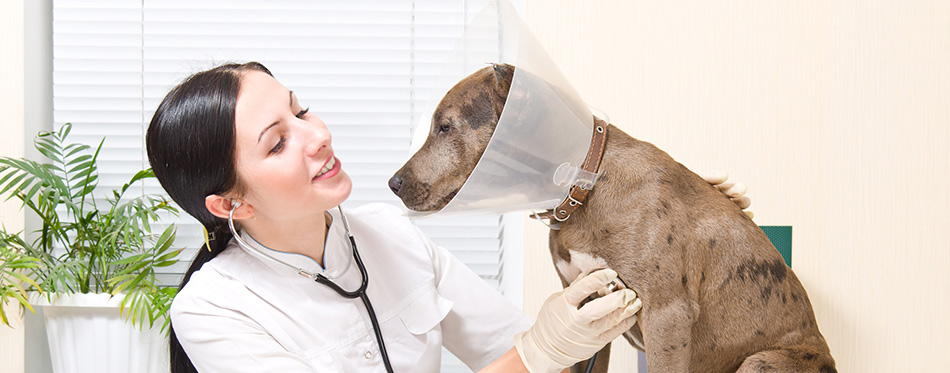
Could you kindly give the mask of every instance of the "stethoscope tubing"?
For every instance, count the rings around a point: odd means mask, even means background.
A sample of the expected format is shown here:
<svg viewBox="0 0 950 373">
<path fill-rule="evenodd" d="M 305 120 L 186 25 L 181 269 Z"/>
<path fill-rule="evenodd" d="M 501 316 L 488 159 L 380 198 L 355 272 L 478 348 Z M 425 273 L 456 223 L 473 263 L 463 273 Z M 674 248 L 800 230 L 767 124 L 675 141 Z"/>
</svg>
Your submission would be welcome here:
<svg viewBox="0 0 950 373">
<path fill-rule="evenodd" d="M 316 274 L 313 278 L 314 281 L 329 287 L 343 297 L 352 299 L 362 297 L 365 293 L 369 280 L 364 266 L 356 248 L 355 238 L 347 230 L 347 234 L 353 253 L 354 258 L 361 274 L 362 279 L 360 287 L 354 291 L 346 291 L 326 277 L 321 274 Z"/>
<path fill-rule="evenodd" d="M 347 291 L 320 273 L 313 273 L 292 265 L 253 247 L 241 238 L 236 229 L 233 220 L 233 212 L 240 204 L 234 203 L 229 213 L 228 221 L 229 227 L 236 241 L 243 247 L 258 253 L 271 260 L 295 270 L 301 275 L 312 279 L 316 282 L 327 286 L 345 298 L 350 299 L 360 298 L 368 313 L 379 348 L 381 358 L 388 373 L 394 372 L 390 362 L 375 311 L 366 292 L 369 280 L 367 271 L 359 255 L 355 239 L 350 231 L 346 217 L 339 205 L 338 207 L 352 251 L 353 257 L 361 274 L 362 281 L 360 287 L 354 291 Z"/>
</svg>

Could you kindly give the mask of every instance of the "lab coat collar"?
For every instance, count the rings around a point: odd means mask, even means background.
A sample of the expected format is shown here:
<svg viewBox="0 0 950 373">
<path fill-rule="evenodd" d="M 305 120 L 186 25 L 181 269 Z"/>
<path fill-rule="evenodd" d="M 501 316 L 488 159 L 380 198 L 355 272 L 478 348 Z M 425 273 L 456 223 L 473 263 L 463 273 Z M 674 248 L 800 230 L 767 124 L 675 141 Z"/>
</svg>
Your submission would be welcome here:
<svg viewBox="0 0 950 373">
<path fill-rule="evenodd" d="M 252 247 L 295 267 L 291 268 L 281 263 L 277 262 L 254 250 L 249 250 L 233 241 L 232 244 L 255 257 L 260 258 L 263 263 L 280 275 L 299 276 L 298 268 L 314 274 L 322 274 L 332 279 L 340 277 L 354 269 L 355 265 L 352 261 L 352 251 L 338 210 L 332 208 L 329 212 L 332 219 L 324 247 L 324 255 L 323 259 L 325 267 L 321 267 L 319 263 L 311 258 L 301 254 L 284 252 L 272 249 L 262 244 L 255 239 L 243 228 L 240 232 L 241 237 Z"/>
</svg>

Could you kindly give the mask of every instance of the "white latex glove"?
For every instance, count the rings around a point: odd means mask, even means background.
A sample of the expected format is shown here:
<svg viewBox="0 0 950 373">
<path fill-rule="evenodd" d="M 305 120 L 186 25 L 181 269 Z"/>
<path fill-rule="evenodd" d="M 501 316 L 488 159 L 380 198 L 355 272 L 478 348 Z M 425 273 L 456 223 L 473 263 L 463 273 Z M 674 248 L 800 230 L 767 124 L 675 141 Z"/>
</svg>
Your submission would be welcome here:
<svg viewBox="0 0 950 373">
<path fill-rule="evenodd" d="M 542 306 L 535 324 L 528 331 L 516 334 L 514 340 L 516 348 L 526 368 L 533 373 L 559 372 L 577 362 L 589 358 L 636 323 L 635 314 L 641 309 L 641 302 L 633 290 L 625 289 L 613 292 L 589 302 L 578 308 L 579 304 L 590 295 L 604 288 L 617 277 L 616 271 L 604 269 L 578 278 L 567 288 L 549 297 Z"/>
<path fill-rule="evenodd" d="M 715 171 L 700 175 L 704 180 L 718 189 L 722 193 L 728 197 L 734 203 L 751 219 L 754 217 L 753 211 L 747 210 L 751 203 L 751 199 L 746 195 L 747 189 L 745 184 L 738 182 L 728 182 L 728 174 L 723 171 Z"/>
</svg>

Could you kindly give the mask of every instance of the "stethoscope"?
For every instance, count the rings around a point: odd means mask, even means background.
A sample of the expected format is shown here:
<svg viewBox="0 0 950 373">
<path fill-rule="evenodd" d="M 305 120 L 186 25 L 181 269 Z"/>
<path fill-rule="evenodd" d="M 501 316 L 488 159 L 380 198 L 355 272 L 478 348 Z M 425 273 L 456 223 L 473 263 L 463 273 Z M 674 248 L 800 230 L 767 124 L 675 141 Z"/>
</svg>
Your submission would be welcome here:
<svg viewBox="0 0 950 373">
<path fill-rule="evenodd" d="M 234 225 L 233 216 L 234 211 L 242 202 L 232 201 L 232 206 L 228 218 L 228 225 L 237 243 L 244 248 L 251 250 L 267 258 L 297 271 L 299 275 L 309 278 L 332 289 L 340 295 L 349 299 L 360 298 L 368 312 L 386 371 L 389 373 L 393 372 L 375 312 L 366 293 L 366 289 L 368 285 L 368 275 L 359 255 L 354 237 L 350 231 L 346 217 L 341 208 L 338 206 L 345 230 L 351 246 L 354 258 L 361 275 L 362 281 L 360 287 L 354 291 L 346 291 L 333 282 L 321 273 L 314 273 L 292 265 L 250 245 L 239 235 Z M 341 274 L 346 272 L 349 267 L 349 261 Z"/>
</svg>

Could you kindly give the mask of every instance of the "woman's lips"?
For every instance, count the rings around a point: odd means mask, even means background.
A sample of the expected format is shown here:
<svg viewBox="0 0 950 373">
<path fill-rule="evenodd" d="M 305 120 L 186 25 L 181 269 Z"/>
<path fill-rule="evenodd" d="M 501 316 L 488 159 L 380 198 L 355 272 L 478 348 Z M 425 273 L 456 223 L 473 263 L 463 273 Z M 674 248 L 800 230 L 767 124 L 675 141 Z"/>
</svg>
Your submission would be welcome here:
<svg viewBox="0 0 950 373">
<path fill-rule="evenodd" d="M 318 174 L 311 180 L 315 181 L 327 179 L 331 178 L 338 174 L 341 169 L 341 162 L 335 157 L 331 157 Z"/>
</svg>

